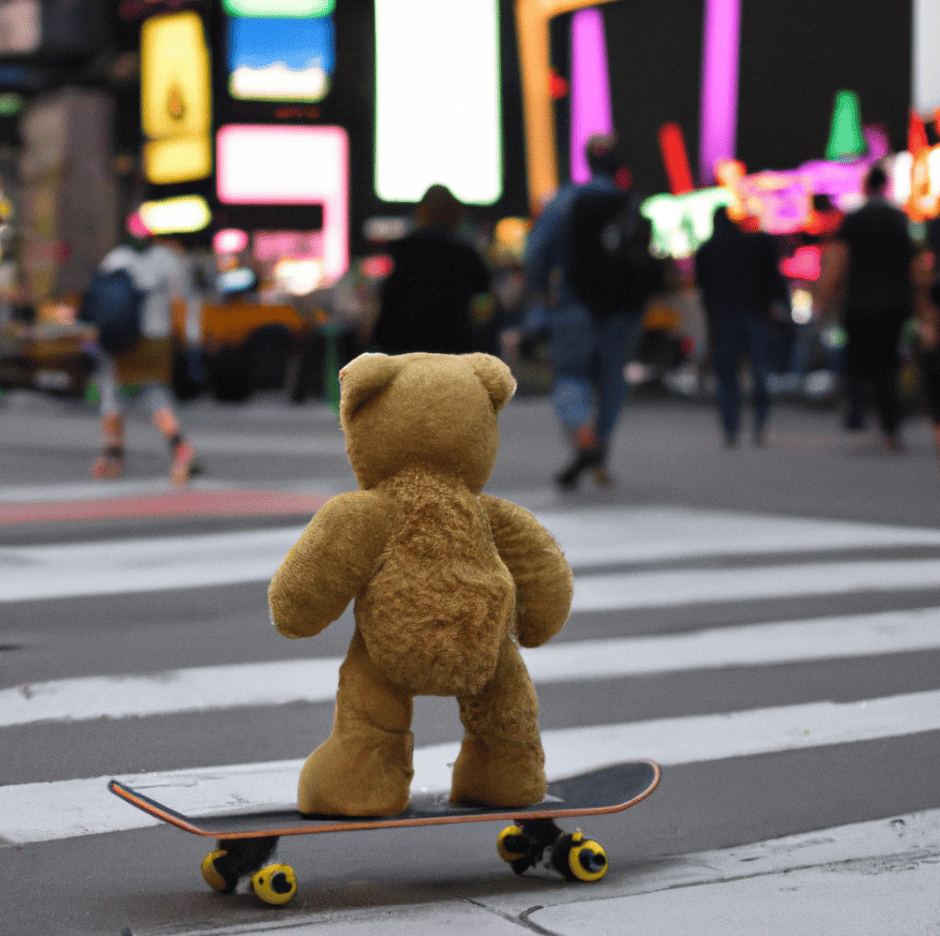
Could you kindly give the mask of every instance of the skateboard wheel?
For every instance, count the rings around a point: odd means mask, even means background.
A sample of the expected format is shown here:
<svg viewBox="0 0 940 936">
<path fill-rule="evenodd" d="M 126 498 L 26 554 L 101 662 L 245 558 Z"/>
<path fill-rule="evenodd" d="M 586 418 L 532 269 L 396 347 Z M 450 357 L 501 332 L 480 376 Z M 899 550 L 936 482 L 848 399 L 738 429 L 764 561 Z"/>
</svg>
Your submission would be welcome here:
<svg viewBox="0 0 940 936">
<path fill-rule="evenodd" d="M 257 896 L 266 903 L 274 905 L 280 905 L 285 904 L 293 898 L 297 890 L 297 883 L 295 873 L 289 865 L 279 863 L 269 865 L 256 872 L 251 879 L 254 890 Z"/>
<path fill-rule="evenodd" d="M 503 829 L 497 838 L 497 852 L 504 862 L 510 863 L 526 856 L 528 852 L 528 840 L 519 826 L 512 825 Z"/>
<path fill-rule="evenodd" d="M 569 870 L 574 879 L 586 882 L 597 881 L 606 874 L 608 867 L 607 857 L 603 848 L 596 841 L 584 840 L 582 833 L 578 832 L 572 836 L 572 841 L 567 860 Z"/>
<path fill-rule="evenodd" d="M 216 861 L 222 858 L 228 854 L 225 850 L 217 849 L 207 855 L 203 860 L 201 867 L 203 877 L 209 886 L 219 892 L 226 893 L 234 889 L 234 884 L 226 880 L 216 867 Z"/>
</svg>

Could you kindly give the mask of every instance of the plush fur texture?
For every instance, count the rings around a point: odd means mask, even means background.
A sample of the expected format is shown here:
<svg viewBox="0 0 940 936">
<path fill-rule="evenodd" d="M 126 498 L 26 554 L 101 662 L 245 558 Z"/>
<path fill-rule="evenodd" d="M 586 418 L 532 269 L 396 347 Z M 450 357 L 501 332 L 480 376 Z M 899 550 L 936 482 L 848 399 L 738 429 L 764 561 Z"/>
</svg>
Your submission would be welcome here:
<svg viewBox="0 0 940 936">
<path fill-rule="evenodd" d="M 539 646 L 558 632 L 568 617 L 572 593 L 572 573 L 557 544 L 530 513 L 506 501 L 480 493 L 494 466 L 498 445 L 496 414 L 515 392 L 515 382 L 504 363 L 486 354 L 442 355 L 419 353 L 394 356 L 363 354 L 342 370 L 340 415 L 350 461 L 361 489 L 334 497 L 320 509 L 276 573 L 268 592 L 272 619 L 280 633 L 295 638 L 316 635 L 355 601 L 356 630 L 340 674 L 333 733 L 306 761 L 299 780 L 298 803 L 301 812 L 352 815 L 392 815 L 406 808 L 413 774 L 411 722 L 415 695 L 455 696 L 466 736 L 453 772 L 451 801 L 514 807 L 540 802 L 545 793 L 544 758 L 539 736 L 536 694 L 516 645 Z"/>
</svg>

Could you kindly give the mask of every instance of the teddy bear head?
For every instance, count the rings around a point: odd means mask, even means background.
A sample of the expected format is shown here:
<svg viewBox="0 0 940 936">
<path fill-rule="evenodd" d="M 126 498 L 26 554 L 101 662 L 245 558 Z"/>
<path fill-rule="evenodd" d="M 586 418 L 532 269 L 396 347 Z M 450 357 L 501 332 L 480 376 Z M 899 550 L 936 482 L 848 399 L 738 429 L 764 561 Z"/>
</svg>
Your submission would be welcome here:
<svg viewBox="0 0 940 936">
<path fill-rule="evenodd" d="M 366 490 L 410 467 L 454 474 L 472 491 L 479 494 L 493 470 L 498 446 L 497 413 L 515 392 L 516 383 L 508 367 L 496 357 L 480 353 L 459 355 L 420 353 L 394 355 L 366 353 L 353 360 L 340 372 L 341 391 L 340 414 L 349 460 L 361 488 Z"/>
</svg>

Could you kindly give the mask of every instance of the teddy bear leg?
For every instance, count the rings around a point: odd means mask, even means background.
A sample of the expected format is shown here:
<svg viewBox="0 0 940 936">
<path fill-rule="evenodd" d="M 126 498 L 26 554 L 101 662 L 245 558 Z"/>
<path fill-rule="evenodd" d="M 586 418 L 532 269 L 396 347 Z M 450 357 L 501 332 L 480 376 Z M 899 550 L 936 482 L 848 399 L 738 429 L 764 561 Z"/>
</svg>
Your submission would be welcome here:
<svg viewBox="0 0 940 936">
<path fill-rule="evenodd" d="M 537 720 L 538 704 L 534 687 L 516 646 L 507 639 L 493 681 L 479 696 L 458 698 L 461 716 L 466 731 L 461 750 L 453 769 L 451 801 L 506 807 L 520 807 L 540 802 L 544 798 L 547 787 L 544 769 L 544 757 Z"/>
<path fill-rule="evenodd" d="M 413 736 L 410 729 L 413 712 L 413 698 L 389 682 L 372 663 L 358 629 L 354 635 L 347 657 L 341 667 L 332 735 L 310 755 L 302 768 L 298 786 L 298 806 L 301 812 L 346 815 L 394 815 L 405 809 L 409 801 L 412 776 Z"/>
</svg>

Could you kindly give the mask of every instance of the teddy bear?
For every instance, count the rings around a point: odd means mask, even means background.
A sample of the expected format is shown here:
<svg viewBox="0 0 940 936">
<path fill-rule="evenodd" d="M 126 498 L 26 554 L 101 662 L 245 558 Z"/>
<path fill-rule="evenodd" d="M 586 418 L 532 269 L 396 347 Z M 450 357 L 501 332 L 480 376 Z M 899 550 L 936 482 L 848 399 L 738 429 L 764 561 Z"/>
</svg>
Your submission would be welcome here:
<svg viewBox="0 0 940 936">
<path fill-rule="evenodd" d="M 424 695 L 455 697 L 465 732 L 452 772 L 450 798 L 455 803 L 517 808 L 540 802 L 547 791 L 536 694 L 518 647 L 541 646 L 561 629 L 571 609 L 572 573 L 559 546 L 531 513 L 508 501 L 481 493 L 494 467 L 498 446 L 497 414 L 517 387 L 508 367 L 497 357 L 481 353 L 453 355 L 421 352 L 391 356 L 366 352 L 340 370 L 340 417 L 348 458 L 360 488 L 331 498 L 318 511 L 274 574 L 268 593 L 272 621 L 279 633 L 292 639 L 317 635 L 354 601 L 355 631 L 340 671 L 332 733 L 305 761 L 298 782 L 298 809 L 305 814 L 393 816 L 407 808 L 413 774 L 413 698 Z"/>
</svg>

